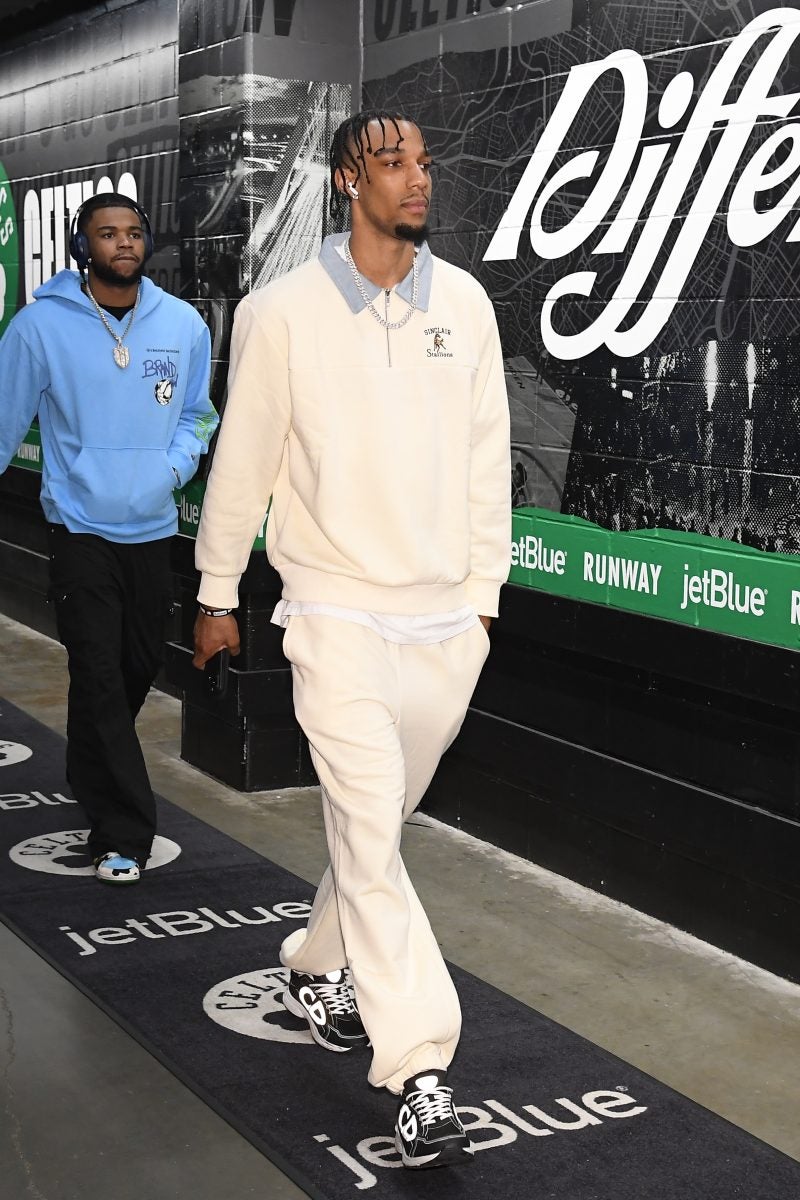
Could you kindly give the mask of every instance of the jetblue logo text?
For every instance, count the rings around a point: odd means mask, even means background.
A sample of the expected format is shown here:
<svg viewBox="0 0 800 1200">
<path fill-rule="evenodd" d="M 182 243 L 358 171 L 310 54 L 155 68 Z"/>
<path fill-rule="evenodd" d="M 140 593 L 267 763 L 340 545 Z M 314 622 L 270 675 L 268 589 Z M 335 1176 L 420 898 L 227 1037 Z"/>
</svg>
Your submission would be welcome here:
<svg viewBox="0 0 800 1200">
<path fill-rule="evenodd" d="M 267 907 L 258 905 L 249 907 L 246 912 L 239 909 L 226 909 L 219 912 L 203 905 L 195 910 L 175 910 L 126 919 L 122 925 L 96 927 L 83 934 L 66 925 L 58 927 L 78 948 L 80 957 L 97 953 L 97 949 L 129 944 L 142 940 L 158 940 L 168 937 L 178 937 L 217 932 L 221 929 L 232 930 L 254 925 L 263 925 L 289 919 L 306 919 L 312 907 L 306 902 L 286 902 Z"/>
<path fill-rule="evenodd" d="M 615 1090 L 595 1090 L 583 1094 L 579 1103 L 563 1097 L 548 1103 L 547 1108 L 525 1103 L 519 1110 L 493 1099 L 485 1100 L 481 1106 L 458 1106 L 457 1110 L 475 1152 L 509 1146 L 517 1142 L 520 1137 L 541 1138 L 575 1132 L 602 1125 L 607 1121 L 625 1120 L 641 1116 L 648 1111 L 647 1106 L 638 1104 L 623 1087 Z M 352 1151 L 333 1143 L 327 1133 L 316 1134 L 313 1139 L 353 1175 L 355 1189 L 361 1191 L 375 1187 L 380 1182 L 374 1169 L 399 1168 L 402 1164 L 393 1137 L 373 1136 L 361 1139 Z"/>
</svg>

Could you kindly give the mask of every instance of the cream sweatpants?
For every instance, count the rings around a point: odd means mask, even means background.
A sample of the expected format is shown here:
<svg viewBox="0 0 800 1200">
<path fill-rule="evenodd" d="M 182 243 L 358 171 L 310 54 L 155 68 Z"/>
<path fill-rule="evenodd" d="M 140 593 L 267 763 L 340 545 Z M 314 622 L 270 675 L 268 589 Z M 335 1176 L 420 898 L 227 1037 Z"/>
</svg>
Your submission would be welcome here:
<svg viewBox="0 0 800 1200">
<path fill-rule="evenodd" d="M 395 644 L 362 625 L 324 615 L 291 616 L 285 633 L 284 652 L 292 665 L 295 713 L 308 739 L 320 784 L 330 862 L 317 891 L 306 930 L 297 930 L 282 944 L 281 961 L 292 969 L 319 975 L 349 965 L 359 1010 L 374 1050 L 368 1082 L 400 1094 L 404 1080 L 421 1069 L 447 1067 L 456 1051 L 461 1025 L 460 1004 L 436 940 L 400 857 L 401 825 L 421 801 L 443 753 L 458 733 L 490 644 L 482 624 L 444 642 L 430 645 Z"/>
</svg>

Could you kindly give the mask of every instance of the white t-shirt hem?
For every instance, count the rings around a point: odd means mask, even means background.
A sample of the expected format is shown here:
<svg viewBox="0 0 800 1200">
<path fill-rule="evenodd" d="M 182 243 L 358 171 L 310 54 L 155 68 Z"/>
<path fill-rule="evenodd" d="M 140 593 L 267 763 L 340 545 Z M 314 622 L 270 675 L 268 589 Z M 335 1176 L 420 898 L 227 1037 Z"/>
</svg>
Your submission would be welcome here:
<svg viewBox="0 0 800 1200">
<path fill-rule="evenodd" d="M 474 607 L 469 604 L 451 612 L 417 615 L 374 613 L 322 603 L 302 601 L 289 601 L 281 599 L 277 605 L 271 618 L 271 622 L 285 629 L 290 617 L 308 615 L 322 615 L 359 624 L 371 629 L 386 641 L 402 644 L 426 645 L 440 643 L 465 632 L 479 622 L 479 617 Z"/>
</svg>

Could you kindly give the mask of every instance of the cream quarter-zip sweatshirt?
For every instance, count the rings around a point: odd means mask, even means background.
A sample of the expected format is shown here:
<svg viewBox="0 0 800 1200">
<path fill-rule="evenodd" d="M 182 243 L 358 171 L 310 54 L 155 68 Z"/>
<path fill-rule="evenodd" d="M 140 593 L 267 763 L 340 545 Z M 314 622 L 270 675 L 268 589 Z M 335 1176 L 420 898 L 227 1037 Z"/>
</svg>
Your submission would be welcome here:
<svg viewBox="0 0 800 1200">
<path fill-rule="evenodd" d="M 199 601 L 213 607 L 231 607 L 256 534 L 272 497 L 267 528 L 267 555 L 283 579 L 283 598 L 393 614 L 432 614 L 472 603 L 480 614 L 496 616 L 499 590 L 508 575 L 511 537 L 509 416 L 500 343 L 491 302 L 476 279 L 422 249 L 419 256 L 420 284 L 417 310 L 401 330 L 385 330 L 368 310 L 335 246 L 345 234 L 326 239 L 321 256 L 243 299 L 236 310 L 232 340 L 228 397 L 198 531 L 196 562 L 203 574 Z M 407 312 L 411 274 L 389 293 L 365 282 L 377 310 L 395 322 Z"/>
</svg>

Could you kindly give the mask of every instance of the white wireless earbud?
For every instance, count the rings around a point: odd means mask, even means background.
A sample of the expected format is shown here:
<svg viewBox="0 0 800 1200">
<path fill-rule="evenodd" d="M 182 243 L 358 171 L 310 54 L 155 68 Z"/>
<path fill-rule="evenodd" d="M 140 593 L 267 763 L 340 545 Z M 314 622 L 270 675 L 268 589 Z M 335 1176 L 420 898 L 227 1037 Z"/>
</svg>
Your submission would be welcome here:
<svg viewBox="0 0 800 1200">
<path fill-rule="evenodd" d="M 359 198 L 359 193 L 358 191 L 351 182 L 347 182 L 346 186 L 348 191 L 354 200 Z"/>
</svg>

